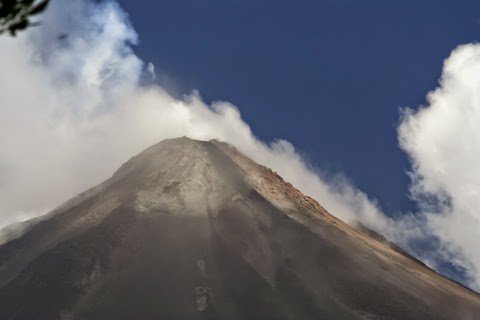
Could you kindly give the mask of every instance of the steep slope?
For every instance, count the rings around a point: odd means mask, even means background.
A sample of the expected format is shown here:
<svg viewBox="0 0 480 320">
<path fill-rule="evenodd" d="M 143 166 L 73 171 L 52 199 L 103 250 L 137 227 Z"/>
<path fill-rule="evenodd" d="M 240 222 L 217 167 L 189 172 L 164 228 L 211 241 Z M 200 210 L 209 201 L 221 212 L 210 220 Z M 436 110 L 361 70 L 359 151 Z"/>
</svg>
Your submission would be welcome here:
<svg viewBox="0 0 480 320">
<path fill-rule="evenodd" d="M 473 292 L 439 275 L 369 234 L 353 228 L 332 216 L 314 200 L 304 195 L 269 169 L 255 163 L 230 145 L 216 141 L 206 142 L 181 138 L 162 141 L 129 160 L 108 180 L 62 205 L 51 213 L 29 225 L 23 234 L 0 246 L 0 319 L 477 319 L 480 312 L 480 296 Z"/>
</svg>

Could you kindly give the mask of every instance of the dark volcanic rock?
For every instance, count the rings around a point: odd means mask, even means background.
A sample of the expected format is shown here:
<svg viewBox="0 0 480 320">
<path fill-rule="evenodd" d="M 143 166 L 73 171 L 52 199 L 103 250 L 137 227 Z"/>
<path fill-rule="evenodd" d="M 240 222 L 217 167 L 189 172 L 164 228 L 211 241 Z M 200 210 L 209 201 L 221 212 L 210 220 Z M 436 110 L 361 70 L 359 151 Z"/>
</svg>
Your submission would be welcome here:
<svg viewBox="0 0 480 320">
<path fill-rule="evenodd" d="M 254 163 L 231 146 L 217 141 L 204 142 L 182 138 L 164 141 L 151 147 L 127 162 L 107 181 L 69 201 L 46 216 L 26 225 L 23 234 L 0 246 L 0 319 L 257 319 L 480 319 L 480 302 L 479 295 L 437 274 L 382 237 L 363 228 L 355 229 L 332 216 L 313 199 L 304 195 L 269 169 Z"/>
</svg>

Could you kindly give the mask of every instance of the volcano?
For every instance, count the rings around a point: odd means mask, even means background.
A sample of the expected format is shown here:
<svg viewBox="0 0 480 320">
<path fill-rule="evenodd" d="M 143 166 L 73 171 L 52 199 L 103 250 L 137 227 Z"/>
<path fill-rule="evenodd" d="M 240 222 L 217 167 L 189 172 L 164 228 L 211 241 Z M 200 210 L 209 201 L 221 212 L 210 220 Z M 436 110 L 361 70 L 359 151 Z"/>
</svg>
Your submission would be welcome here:
<svg viewBox="0 0 480 320">
<path fill-rule="evenodd" d="M 44 216 L 7 229 L 9 241 L 0 246 L 0 319 L 83 319 L 87 320 L 132 319 L 367 319 L 480 319 L 480 295 L 436 273 L 401 249 L 364 226 L 355 228 L 334 217 L 312 198 L 304 195 L 270 169 L 254 162 L 230 145 L 219 141 L 197 141 L 185 137 L 161 141 L 126 162 L 108 180 L 68 201 Z"/>
</svg>

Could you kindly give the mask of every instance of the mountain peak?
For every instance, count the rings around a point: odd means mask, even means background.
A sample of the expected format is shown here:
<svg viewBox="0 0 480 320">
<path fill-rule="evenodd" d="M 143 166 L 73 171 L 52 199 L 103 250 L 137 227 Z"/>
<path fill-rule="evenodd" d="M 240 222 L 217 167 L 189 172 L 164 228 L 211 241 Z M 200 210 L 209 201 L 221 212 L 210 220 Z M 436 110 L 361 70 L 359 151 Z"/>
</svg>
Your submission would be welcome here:
<svg viewBox="0 0 480 320">
<path fill-rule="evenodd" d="M 156 212 L 195 215 L 206 215 L 209 207 L 216 207 L 212 204 L 233 196 L 237 189 L 247 188 L 240 168 L 212 142 L 195 140 L 185 137 L 173 139 L 165 140 L 152 146 L 126 162 L 112 177 L 112 182 L 118 184 L 120 180 L 122 185 L 128 185 L 128 197 L 135 197 L 131 205 L 140 212 Z"/>
</svg>

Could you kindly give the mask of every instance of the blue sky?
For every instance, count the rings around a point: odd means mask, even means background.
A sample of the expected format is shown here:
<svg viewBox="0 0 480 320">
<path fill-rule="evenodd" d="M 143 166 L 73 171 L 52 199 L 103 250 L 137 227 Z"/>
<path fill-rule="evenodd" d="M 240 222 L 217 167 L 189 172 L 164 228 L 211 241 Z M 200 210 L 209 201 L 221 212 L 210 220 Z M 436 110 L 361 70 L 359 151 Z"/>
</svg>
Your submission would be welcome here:
<svg viewBox="0 0 480 320">
<path fill-rule="evenodd" d="M 443 62 L 458 44 L 478 41 L 480 34 L 480 1 L 242 1 L 192 0 L 170 1 L 120 0 L 140 36 L 140 44 L 135 50 L 143 60 L 153 62 L 159 75 L 158 82 L 178 96 L 197 88 L 205 100 L 227 100 L 240 108 L 243 117 L 261 139 L 285 138 L 290 141 L 315 165 L 330 172 L 344 172 L 361 190 L 378 199 L 386 214 L 395 214 L 399 211 L 415 210 L 415 204 L 407 198 L 409 179 L 405 172 L 411 168 L 405 153 L 398 147 L 396 128 L 399 121 L 399 107 L 415 107 L 425 103 L 425 95 L 437 86 Z"/>
</svg>

